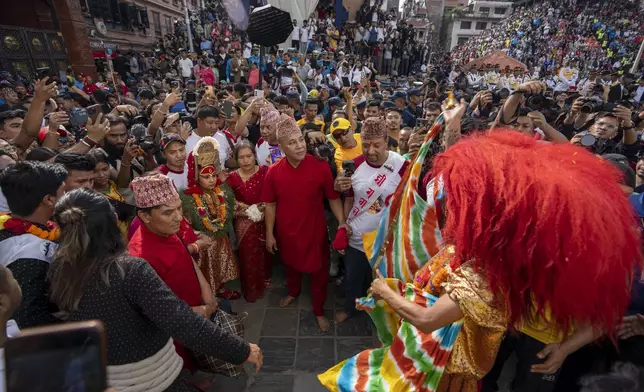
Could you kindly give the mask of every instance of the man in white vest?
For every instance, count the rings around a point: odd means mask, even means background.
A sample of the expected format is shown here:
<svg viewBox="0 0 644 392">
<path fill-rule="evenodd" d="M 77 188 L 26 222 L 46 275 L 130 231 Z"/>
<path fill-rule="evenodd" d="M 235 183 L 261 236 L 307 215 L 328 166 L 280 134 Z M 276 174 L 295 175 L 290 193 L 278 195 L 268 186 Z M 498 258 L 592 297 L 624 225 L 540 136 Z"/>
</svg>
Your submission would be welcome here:
<svg viewBox="0 0 644 392">
<path fill-rule="evenodd" d="M 348 247 L 345 252 L 345 276 L 344 280 L 345 300 L 344 311 L 337 312 L 335 317 L 336 323 L 341 323 L 357 313 L 355 306 L 355 299 L 365 296 L 372 280 L 371 268 L 364 249 L 363 234 L 370 233 L 377 229 L 386 205 L 400 182 L 408 163 L 400 154 L 388 150 L 388 134 L 385 122 L 378 118 L 369 118 L 362 123 L 361 132 L 363 155 L 353 159 L 355 170 L 351 176 L 351 187 L 347 193 L 344 203 L 344 209 L 351 231 L 348 235 Z"/>
</svg>

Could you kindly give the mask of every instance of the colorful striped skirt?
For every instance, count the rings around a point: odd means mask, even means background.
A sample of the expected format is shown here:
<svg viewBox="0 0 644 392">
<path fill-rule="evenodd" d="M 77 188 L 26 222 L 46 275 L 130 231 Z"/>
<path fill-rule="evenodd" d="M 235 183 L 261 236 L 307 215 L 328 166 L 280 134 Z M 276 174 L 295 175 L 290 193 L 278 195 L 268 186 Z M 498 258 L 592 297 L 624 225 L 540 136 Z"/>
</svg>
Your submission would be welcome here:
<svg viewBox="0 0 644 392">
<path fill-rule="evenodd" d="M 354 392 L 409 392 L 413 391 L 432 392 L 436 391 L 452 351 L 452 347 L 461 328 L 462 321 L 448 325 L 430 333 L 423 333 L 395 313 L 385 301 L 376 301 L 370 296 L 357 300 L 358 308 L 367 312 L 377 328 L 382 347 L 364 351 L 351 358 L 340 363 L 317 377 L 329 391 Z M 407 299 L 424 307 L 431 307 L 438 298 L 422 291 L 411 284 L 404 285 L 399 279 L 387 279 L 387 283 Z"/>
</svg>

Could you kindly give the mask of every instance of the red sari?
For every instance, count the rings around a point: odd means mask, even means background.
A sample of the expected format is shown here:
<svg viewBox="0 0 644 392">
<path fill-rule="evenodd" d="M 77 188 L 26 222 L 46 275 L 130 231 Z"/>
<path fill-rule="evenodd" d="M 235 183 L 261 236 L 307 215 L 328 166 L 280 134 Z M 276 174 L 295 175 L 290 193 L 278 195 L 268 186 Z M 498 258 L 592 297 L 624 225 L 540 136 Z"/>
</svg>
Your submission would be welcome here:
<svg viewBox="0 0 644 392">
<path fill-rule="evenodd" d="M 271 278 L 272 261 L 271 256 L 266 249 L 265 242 L 266 229 L 264 222 L 254 222 L 244 217 L 236 217 L 234 224 L 238 245 L 240 276 L 243 294 L 246 301 L 253 302 L 262 297 L 265 287 L 265 282 Z M 260 203 L 264 180 L 268 167 L 260 166 L 258 171 L 244 182 L 237 171 L 232 172 L 228 177 L 227 182 L 234 192 L 236 201 L 247 206 Z"/>
</svg>

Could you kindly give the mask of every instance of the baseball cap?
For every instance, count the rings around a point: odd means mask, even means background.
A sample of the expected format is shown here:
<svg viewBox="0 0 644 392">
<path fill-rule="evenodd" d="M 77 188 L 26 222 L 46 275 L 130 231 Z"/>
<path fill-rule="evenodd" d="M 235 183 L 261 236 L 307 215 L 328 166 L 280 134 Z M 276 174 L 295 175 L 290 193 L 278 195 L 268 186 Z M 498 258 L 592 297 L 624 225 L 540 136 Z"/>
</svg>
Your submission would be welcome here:
<svg viewBox="0 0 644 392">
<path fill-rule="evenodd" d="M 396 91 L 391 97 L 391 99 L 392 101 L 396 99 L 403 98 L 401 99 L 406 99 L 406 95 L 405 92 L 401 91 Z"/>
<path fill-rule="evenodd" d="M 380 108 L 383 109 L 388 109 L 395 108 L 396 106 L 394 102 L 390 101 L 383 101 L 382 103 L 381 101 Z"/>
<path fill-rule="evenodd" d="M 310 98 L 318 98 L 319 96 L 319 91 L 317 89 L 313 89 L 309 91 L 308 96 Z"/>
<path fill-rule="evenodd" d="M 160 143 L 161 151 L 163 151 L 168 147 L 170 143 L 177 141 L 180 142 L 185 145 L 187 143 L 177 134 L 173 133 L 169 133 L 164 135 L 161 139 Z"/>
<path fill-rule="evenodd" d="M 337 118 L 339 119 L 334 120 L 332 124 L 331 125 L 331 134 L 335 133 L 336 130 L 345 130 L 350 128 L 351 126 L 350 122 L 346 119 L 342 118 Z"/>
<path fill-rule="evenodd" d="M 407 93 L 408 96 L 421 96 L 421 92 L 420 90 L 416 88 L 411 88 L 413 89 L 409 89 Z"/>
<path fill-rule="evenodd" d="M 328 100 L 329 105 L 339 106 L 343 106 L 344 104 L 344 102 L 338 97 L 333 97 Z"/>
<path fill-rule="evenodd" d="M 286 97 L 291 98 L 298 98 L 300 96 L 299 92 L 290 90 L 286 93 Z"/>
</svg>

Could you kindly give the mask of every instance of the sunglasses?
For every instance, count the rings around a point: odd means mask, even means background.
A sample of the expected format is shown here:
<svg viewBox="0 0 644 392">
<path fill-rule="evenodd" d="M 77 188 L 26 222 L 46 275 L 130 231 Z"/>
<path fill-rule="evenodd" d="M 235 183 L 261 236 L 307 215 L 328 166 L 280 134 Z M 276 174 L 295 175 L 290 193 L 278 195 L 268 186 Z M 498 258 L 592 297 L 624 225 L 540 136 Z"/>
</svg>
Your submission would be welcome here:
<svg viewBox="0 0 644 392">
<path fill-rule="evenodd" d="M 348 135 L 350 131 L 350 129 L 346 129 L 339 132 L 335 132 L 331 135 L 336 139 L 341 138 Z"/>
</svg>

